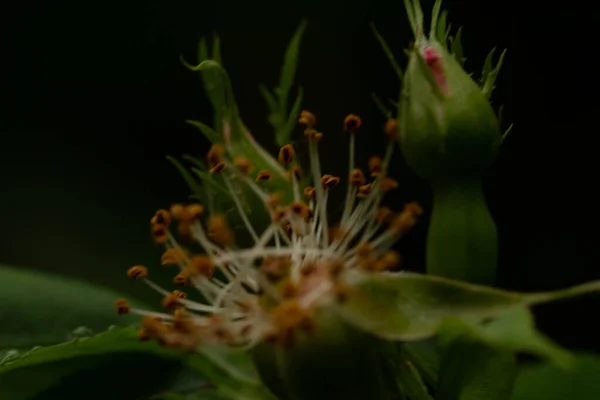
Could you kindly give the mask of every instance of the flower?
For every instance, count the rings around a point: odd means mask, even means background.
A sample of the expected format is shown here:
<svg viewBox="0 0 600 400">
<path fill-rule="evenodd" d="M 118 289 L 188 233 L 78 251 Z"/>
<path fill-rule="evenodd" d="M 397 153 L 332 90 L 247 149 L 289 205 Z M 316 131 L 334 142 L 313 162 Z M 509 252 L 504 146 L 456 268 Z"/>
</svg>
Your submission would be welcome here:
<svg viewBox="0 0 600 400">
<path fill-rule="evenodd" d="M 136 266 L 129 269 L 128 276 L 142 281 L 163 296 L 163 308 L 173 311 L 169 313 L 130 308 L 122 298 L 116 302 L 119 313 L 133 313 L 144 317 L 140 338 L 155 339 L 165 346 L 193 349 L 201 345 L 211 345 L 250 348 L 264 341 L 274 342 L 286 347 L 292 347 L 296 330 L 310 331 L 315 327 L 315 310 L 344 300 L 353 276 L 398 268 L 401 258 L 390 247 L 415 224 L 423 209 L 416 203 L 408 203 L 399 214 L 379 205 L 384 195 L 398 184 L 387 175 L 387 167 L 395 147 L 393 141 L 389 142 L 384 158 L 372 157 L 369 163 L 369 178 L 354 164 L 354 135 L 361 123 L 359 116 L 351 115 L 345 120 L 346 131 L 350 132 L 350 154 L 347 190 L 343 212 L 338 225 L 330 225 L 327 208 L 329 193 L 342 179 L 322 172 L 317 147 L 322 134 L 315 130 L 316 118 L 305 110 L 298 119 L 304 126 L 309 149 L 310 169 L 314 181 L 311 186 L 301 187 L 302 176 L 296 160 L 293 145 L 287 144 L 280 149 L 278 160 L 289 172 L 289 188 L 293 193 L 293 202 L 284 205 L 280 193 L 268 193 L 265 184 L 271 175 L 266 171 L 258 171 L 254 177 L 250 175 L 251 166 L 239 155 L 230 160 L 221 145 L 214 145 L 207 154 L 210 172 L 221 176 L 233 199 L 237 199 L 233 182 L 243 183 L 261 199 L 272 223 L 261 232 L 257 232 L 241 203 L 236 204 L 237 211 L 254 243 L 246 247 L 237 247 L 234 233 L 223 214 L 207 215 L 201 204 L 175 204 L 168 210 L 158 210 L 151 220 L 151 230 L 155 243 L 166 247 L 160 264 L 179 267 L 173 283 L 197 289 L 203 301 L 192 301 L 182 290 L 169 291 L 150 280 L 146 266 Z M 199 246 L 204 254 L 195 254 L 182 243 Z M 385 130 L 389 137 L 390 123 L 386 123 Z"/>
<path fill-rule="evenodd" d="M 335 387 L 336 392 L 350 398 L 362 398 L 387 391 L 381 377 L 379 359 L 375 355 L 381 340 L 355 326 L 334 309 L 352 298 L 354 283 L 367 275 L 397 269 L 402 261 L 400 255 L 391 249 L 395 242 L 416 224 L 423 210 L 417 203 L 407 203 L 402 211 L 396 213 L 380 204 L 384 196 L 399 185 L 386 172 L 395 147 L 394 123 L 387 122 L 383 132 L 390 139 L 384 156 L 370 158 L 368 175 L 356 166 L 354 154 L 354 140 L 361 123 L 359 116 L 351 115 L 345 120 L 344 129 L 349 134 L 350 148 L 346 196 L 339 224 L 330 225 L 327 205 L 330 195 L 342 178 L 322 173 L 317 145 L 324 135 L 315 129 L 316 117 L 304 110 L 300 116 L 309 150 L 311 185 L 307 185 L 292 145 L 286 144 L 280 150 L 278 160 L 288 174 L 283 191 L 291 192 L 291 203 L 281 192 L 269 190 L 273 174 L 266 170 L 255 171 L 242 154 L 229 154 L 221 145 L 214 145 L 206 156 L 212 176 L 219 176 L 235 203 L 235 211 L 250 238 L 250 245 L 241 245 L 227 221 L 229 215 L 206 212 L 202 204 L 175 204 L 168 210 L 158 210 L 151 220 L 151 230 L 155 243 L 166 247 L 160 264 L 179 268 L 173 283 L 198 290 L 201 300 L 195 302 L 182 290 L 169 291 L 152 281 L 145 266 L 134 266 L 127 271 L 130 278 L 142 281 L 163 296 L 162 306 L 170 313 L 133 308 L 122 298 L 115 303 L 119 314 L 132 313 L 144 317 L 139 339 L 157 341 L 166 347 L 193 350 L 201 346 L 215 346 L 233 349 L 250 350 L 261 378 L 273 393 L 284 400 L 290 392 L 299 399 L 313 399 Z M 237 195 L 240 184 L 258 197 L 271 223 L 260 231 L 252 221 L 265 221 L 253 209 L 252 219 Z M 279 372 L 271 369 L 283 360 L 291 371 L 284 380 Z M 358 384 L 347 386 L 348 376 L 355 376 Z M 322 349 L 326 353 L 313 358 L 314 349 Z M 192 251 L 193 246 L 202 249 L 198 254 Z M 357 347 L 363 349 L 357 353 L 348 350 Z M 323 372 L 318 379 L 315 374 L 320 368 Z"/>
</svg>

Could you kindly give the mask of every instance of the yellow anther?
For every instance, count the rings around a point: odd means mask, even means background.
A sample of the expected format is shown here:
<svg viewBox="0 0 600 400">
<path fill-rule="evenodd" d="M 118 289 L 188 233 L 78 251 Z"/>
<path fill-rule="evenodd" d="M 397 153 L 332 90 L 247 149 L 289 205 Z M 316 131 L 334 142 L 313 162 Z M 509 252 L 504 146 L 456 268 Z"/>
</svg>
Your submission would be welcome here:
<svg viewBox="0 0 600 400">
<path fill-rule="evenodd" d="M 217 164 L 222 161 L 222 157 L 225 151 L 225 149 L 222 145 L 218 144 L 213 144 L 210 149 L 207 155 L 207 160 L 211 168 L 215 166 Z"/>
<path fill-rule="evenodd" d="M 372 189 L 372 184 L 368 184 L 360 186 L 357 194 L 357 198 L 361 199 L 365 198 L 371 193 Z"/>
<path fill-rule="evenodd" d="M 168 232 L 166 226 L 161 224 L 154 224 L 151 228 L 151 233 L 155 244 L 160 245 L 165 243 L 168 239 Z"/>
<path fill-rule="evenodd" d="M 190 286 L 191 282 L 188 273 L 184 271 L 182 271 L 174 277 L 173 281 L 176 285 L 181 286 Z"/>
<path fill-rule="evenodd" d="M 221 215 L 211 215 L 208 220 L 207 227 L 207 234 L 209 238 L 219 245 L 224 246 L 229 246 L 233 245 L 234 241 L 234 237 L 233 233 L 229 228 L 224 217 Z"/>
<path fill-rule="evenodd" d="M 131 309 L 128 303 L 125 299 L 118 299 L 115 303 L 118 315 L 123 315 L 128 313 L 132 310 Z"/>
<path fill-rule="evenodd" d="M 378 176 L 382 171 L 383 169 L 383 163 L 381 158 L 377 156 L 373 156 L 369 159 L 368 164 L 369 170 L 372 177 Z"/>
<path fill-rule="evenodd" d="M 291 144 L 286 144 L 280 149 L 278 157 L 279 162 L 285 165 L 288 165 L 292 163 L 294 159 L 295 152 L 293 147 Z"/>
<path fill-rule="evenodd" d="M 308 218 L 310 210 L 308 206 L 303 202 L 294 202 L 290 204 L 289 208 L 292 213 L 304 219 Z"/>
<path fill-rule="evenodd" d="M 148 276 L 148 271 L 146 267 L 145 266 L 137 265 L 138 266 L 131 267 L 127 272 L 127 276 L 132 279 L 140 279 L 144 278 Z"/>
<path fill-rule="evenodd" d="M 305 125 L 309 127 L 316 125 L 316 117 L 310 112 L 306 110 L 302 110 L 298 121 L 299 124 Z"/>
<path fill-rule="evenodd" d="M 192 221 L 190 220 L 195 220 L 201 218 L 204 213 L 204 208 L 205 207 L 200 204 L 190 204 L 185 207 L 183 216 L 185 220 Z"/>
<path fill-rule="evenodd" d="M 399 128 L 396 120 L 394 119 L 389 119 L 386 123 L 384 127 L 384 134 L 385 134 L 389 141 L 396 141 L 399 135 Z"/>
<path fill-rule="evenodd" d="M 179 265 L 184 262 L 186 258 L 185 254 L 181 248 L 171 248 L 166 250 L 161 257 L 161 265 L 164 266 Z"/>
<path fill-rule="evenodd" d="M 163 225 L 167 227 L 170 225 L 171 221 L 171 216 L 169 212 L 166 210 L 162 209 L 157 211 L 153 217 L 152 216 L 151 223 L 152 225 L 159 224 Z"/>
<path fill-rule="evenodd" d="M 383 193 L 396 189 L 398 186 L 398 182 L 391 178 L 387 177 L 386 177 L 382 179 L 381 178 L 380 187 Z"/>
<path fill-rule="evenodd" d="M 245 158 L 241 157 L 236 157 L 234 160 L 234 165 L 238 168 L 241 173 L 245 175 L 249 175 L 252 171 L 253 170 L 253 166 L 249 160 Z"/>
<path fill-rule="evenodd" d="M 188 267 L 191 273 L 203 276 L 209 278 L 213 276 L 214 270 L 215 268 L 213 260 L 208 256 L 204 255 L 198 255 L 193 257 L 192 257 L 188 265 Z"/>
<path fill-rule="evenodd" d="M 216 163 L 209 171 L 211 175 L 218 174 L 222 173 L 225 169 L 225 163 L 221 161 L 221 162 Z"/>
<path fill-rule="evenodd" d="M 364 174 L 361 170 L 357 168 L 352 170 L 349 175 L 349 182 L 353 185 L 357 186 L 361 186 L 365 184 L 365 178 Z"/>
<path fill-rule="evenodd" d="M 353 114 L 350 114 L 345 118 L 344 123 L 344 131 L 351 133 L 353 133 L 362 125 L 362 121 L 361 118 Z"/>
<path fill-rule="evenodd" d="M 308 186 L 304 188 L 304 196 L 305 196 L 314 200 L 316 197 L 316 193 L 315 188 L 311 186 Z"/>
<path fill-rule="evenodd" d="M 295 165 L 291 167 L 289 171 L 290 177 L 294 176 L 293 177 L 297 180 L 295 181 L 301 181 L 303 177 L 303 172 L 300 166 L 299 165 Z"/>
<path fill-rule="evenodd" d="M 263 170 L 259 171 L 256 177 L 256 182 L 267 181 L 271 179 L 272 177 L 272 175 L 270 171 L 266 170 Z"/>
</svg>

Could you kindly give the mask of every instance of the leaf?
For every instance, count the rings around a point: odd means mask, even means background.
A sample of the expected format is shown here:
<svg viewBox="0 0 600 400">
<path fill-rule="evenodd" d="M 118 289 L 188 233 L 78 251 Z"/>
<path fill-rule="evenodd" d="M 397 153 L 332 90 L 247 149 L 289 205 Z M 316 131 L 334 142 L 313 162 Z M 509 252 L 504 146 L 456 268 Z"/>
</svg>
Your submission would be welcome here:
<svg viewBox="0 0 600 400">
<path fill-rule="evenodd" d="M 438 379 L 440 364 L 440 358 L 437 349 L 433 340 L 423 340 L 421 341 L 417 341 L 402 343 L 401 345 L 404 357 L 416 367 L 426 383 L 432 386 L 436 386 Z"/>
<path fill-rule="evenodd" d="M 375 25 L 371 21 L 370 25 L 373 32 L 390 62 L 394 71 L 402 82 L 404 75 L 393 54 L 393 53 L 387 44 L 385 40 L 379 33 L 376 29 Z"/>
<path fill-rule="evenodd" d="M 286 50 L 282 67 L 279 85 L 277 92 L 278 93 L 281 111 L 285 113 L 287 108 L 287 98 L 294 81 L 298 60 L 298 56 L 302 37 L 307 26 L 307 22 L 303 20 L 294 34 Z"/>
<path fill-rule="evenodd" d="M 2 300 L 0 304 L 0 348 L 28 348 L 62 342 L 68 339 L 75 328 L 85 326 L 93 331 L 100 331 L 113 324 L 126 324 L 135 321 L 133 317 L 116 315 L 114 302 L 124 295 L 88 283 L 47 274 L 37 271 L 0 265 L 0 291 Z"/>
<path fill-rule="evenodd" d="M 155 343 L 143 343 L 138 340 L 136 330 L 132 328 L 117 328 L 89 338 L 76 339 L 67 343 L 37 349 L 23 355 L 18 359 L 0 367 L 0 398 L 15 400 L 34 400 L 71 399 L 79 398 L 83 395 L 87 398 L 130 398 L 135 399 L 147 397 L 165 388 L 181 369 L 182 364 L 178 360 L 182 353 L 163 350 Z"/>
<path fill-rule="evenodd" d="M 276 136 L 277 143 L 283 146 L 289 141 L 292 132 L 297 123 L 298 118 L 301 111 L 303 96 L 303 90 L 301 86 L 298 90 L 298 94 L 292 108 L 289 113 L 286 125 L 284 130 L 280 131 L 279 136 Z"/>
<path fill-rule="evenodd" d="M 219 136 L 217 132 L 216 132 L 210 127 L 202 122 L 190 120 L 186 120 L 186 123 L 193 126 L 197 127 L 211 143 L 215 143 L 219 142 Z"/>
<path fill-rule="evenodd" d="M 439 28 L 438 22 L 441 8 L 442 0 L 436 0 L 432 9 L 432 14 L 430 30 L 430 37 L 434 37 L 436 36 L 436 32 L 438 32 Z"/>
<path fill-rule="evenodd" d="M 413 400 L 433 400 L 429 393 L 427 388 L 420 375 L 418 370 L 402 351 L 397 357 L 387 357 L 388 364 L 394 374 L 400 393 L 408 399 Z"/>
<path fill-rule="evenodd" d="M 490 51 L 490 52 L 486 58 L 483 69 L 482 74 L 481 82 L 482 86 L 481 90 L 485 97 L 489 99 L 495 87 L 495 82 L 502 66 L 507 50 L 505 49 L 501 54 L 496 67 L 492 68 L 492 58 L 495 51 L 495 48 Z"/>
<path fill-rule="evenodd" d="M 385 117 L 387 119 L 389 119 L 393 117 L 393 115 L 392 111 L 385 106 L 381 100 L 375 93 L 371 93 L 372 98 L 378 108 L 382 113 Z"/>
<path fill-rule="evenodd" d="M 439 42 L 444 44 L 447 42 L 449 29 L 448 30 L 447 23 L 447 17 L 448 13 L 446 9 L 441 14 L 438 22 L 436 36 Z"/>
<path fill-rule="evenodd" d="M 233 354 L 227 351 L 207 350 L 200 353 L 190 353 L 162 348 L 155 342 L 139 342 L 136 328 L 116 328 L 89 338 L 75 340 L 67 343 L 38 349 L 0 367 L 0 398 L 9 398 L 13 400 L 44 400 L 80 398 L 83 392 L 86 398 L 103 399 L 107 398 L 144 399 L 159 392 L 164 393 L 153 398 L 178 398 L 175 393 L 171 394 L 164 391 L 182 382 L 181 374 L 196 371 L 197 385 L 193 386 L 193 375 L 183 380 L 193 392 L 202 387 L 202 382 L 207 380 L 216 386 L 215 392 L 228 395 L 222 399 L 251 400 L 270 399 L 268 392 L 255 377 L 255 372 L 247 371 L 251 366 L 248 356 L 240 352 Z"/>
<path fill-rule="evenodd" d="M 449 322 L 442 329 L 441 335 L 452 337 L 467 334 L 490 347 L 500 350 L 509 351 L 513 353 L 526 353 L 540 357 L 552 362 L 564 368 L 568 368 L 573 360 L 571 355 L 535 329 L 533 318 L 529 310 L 524 307 L 518 307 L 508 310 L 499 315 L 495 320 L 483 325 L 475 325 L 457 321 Z"/>
<path fill-rule="evenodd" d="M 457 61 L 461 66 L 464 66 L 465 58 L 464 58 L 461 40 L 462 27 L 460 27 L 457 32 L 455 37 L 451 39 L 451 51 L 453 55 Z"/>
<path fill-rule="evenodd" d="M 412 273 L 383 273 L 360 277 L 349 283 L 351 290 L 347 300 L 339 306 L 338 311 L 351 323 L 379 337 L 390 340 L 401 340 L 406 341 L 423 339 L 433 336 L 447 318 L 452 317 L 471 322 L 478 322 L 498 316 L 504 311 L 520 305 L 529 305 L 587 293 L 600 291 L 600 280 L 554 292 L 527 294 L 509 292 L 484 286 L 476 285 L 435 276 Z"/>
<path fill-rule="evenodd" d="M 600 399 L 600 357 L 592 355 L 578 354 L 571 369 L 565 370 L 552 365 L 543 364 L 527 368 L 520 372 L 517 378 L 511 400 L 563 400 L 567 399 L 580 400 L 595 400 Z"/>
<path fill-rule="evenodd" d="M 515 356 L 510 352 L 499 350 L 479 341 L 477 337 L 464 333 L 453 338 L 450 343 L 446 343 L 442 358 L 439 383 L 436 389 L 436 400 L 505 400 L 509 398 L 517 372 L 517 365 Z"/>
<path fill-rule="evenodd" d="M 203 188 L 197 180 L 192 176 L 190 172 L 185 166 L 172 156 L 167 156 L 167 160 L 171 162 L 182 176 L 190 189 L 195 195 L 203 196 L 204 192 Z"/>
</svg>

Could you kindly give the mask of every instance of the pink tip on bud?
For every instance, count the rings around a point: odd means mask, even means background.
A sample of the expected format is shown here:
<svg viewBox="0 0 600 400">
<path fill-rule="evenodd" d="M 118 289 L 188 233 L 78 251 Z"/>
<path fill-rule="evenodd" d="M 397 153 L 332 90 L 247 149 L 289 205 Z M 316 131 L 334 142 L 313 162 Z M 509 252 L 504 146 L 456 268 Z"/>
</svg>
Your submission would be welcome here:
<svg viewBox="0 0 600 400">
<path fill-rule="evenodd" d="M 431 47 L 426 47 L 423 51 L 422 55 L 425 61 L 430 68 L 438 84 L 441 88 L 444 93 L 448 94 L 448 88 L 446 79 L 444 75 L 442 60 L 441 56 L 435 49 Z"/>
</svg>

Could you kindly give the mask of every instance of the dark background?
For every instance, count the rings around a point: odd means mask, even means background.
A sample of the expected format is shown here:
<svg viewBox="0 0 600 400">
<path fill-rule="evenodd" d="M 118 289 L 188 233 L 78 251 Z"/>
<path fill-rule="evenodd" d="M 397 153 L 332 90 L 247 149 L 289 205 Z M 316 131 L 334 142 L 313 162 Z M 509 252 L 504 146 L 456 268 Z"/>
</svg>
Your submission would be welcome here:
<svg viewBox="0 0 600 400">
<path fill-rule="evenodd" d="M 149 298 L 150 294 L 123 278 L 126 267 L 138 263 L 157 265 L 159 250 L 152 246 L 148 233 L 148 220 L 154 210 L 185 199 L 189 192 L 177 172 L 166 162 L 165 155 L 202 154 L 208 149 L 204 138 L 183 120 L 194 119 L 210 122 L 212 112 L 203 94 L 198 74 L 186 70 L 179 62 L 180 54 L 195 62 L 198 39 L 215 31 L 222 37 L 224 66 L 228 69 L 244 121 L 268 148 L 275 151 L 258 83 L 275 86 L 286 45 L 303 17 L 310 23 L 303 41 L 297 82 L 305 88 L 305 106 L 317 114 L 321 129 L 333 139 L 340 134 L 340 123 L 347 113 L 361 114 L 366 124 L 360 139 L 361 157 L 380 150 L 379 132 L 383 119 L 368 96 L 373 91 L 384 97 L 396 97 L 399 85 L 366 22 L 373 20 L 400 58 L 410 37 L 402 0 L 257 1 L 145 0 L 82 2 L 58 0 L 13 3 L 1 6 L 0 151 L 0 218 L 1 224 L 0 263 L 34 268 L 81 278 Z M 494 104 L 505 104 L 505 120 L 516 124 L 497 162 L 485 178 L 485 188 L 500 231 L 500 286 L 519 290 L 549 290 L 600 278 L 595 249 L 596 225 L 591 222 L 592 160 L 592 138 L 597 132 L 591 105 L 596 95 L 591 89 L 597 69 L 584 18 L 586 10 L 548 5 L 537 7 L 533 2 L 447 0 L 451 23 L 464 26 L 463 38 L 468 70 L 478 72 L 488 51 L 495 46 L 510 49 L 499 79 Z M 566 345 L 587 346 L 597 333 L 580 320 L 598 309 L 582 301 L 540 309 L 540 323 Z M 402 183 L 402 199 L 417 199 L 427 206 L 431 201 L 427 184 L 414 177 L 398 159 L 395 169 Z M 422 270 L 425 228 L 415 230 L 404 246 L 410 269 Z M 332 140 L 324 142 L 324 163 L 334 174 L 338 164 L 346 165 L 346 151 L 338 152 L 339 142 Z M 433 0 L 423 2 L 427 14 Z"/>
</svg>

